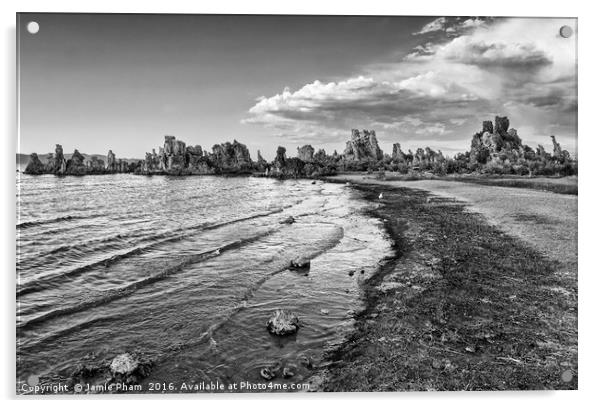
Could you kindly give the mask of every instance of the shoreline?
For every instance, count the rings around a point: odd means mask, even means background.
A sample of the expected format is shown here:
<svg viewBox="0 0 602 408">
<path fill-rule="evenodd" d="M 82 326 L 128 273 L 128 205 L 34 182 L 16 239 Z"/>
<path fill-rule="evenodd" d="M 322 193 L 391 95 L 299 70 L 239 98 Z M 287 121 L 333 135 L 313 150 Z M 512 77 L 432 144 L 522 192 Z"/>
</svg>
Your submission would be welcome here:
<svg viewBox="0 0 602 408">
<path fill-rule="evenodd" d="M 351 185 L 362 193 L 365 199 L 382 203 L 380 207 L 369 212 L 382 219 L 394 245 L 396 258 L 387 261 L 364 285 L 364 310 L 358 314 L 353 334 L 337 348 L 326 353 L 327 366 L 320 376 L 318 389 L 324 391 L 507 390 L 577 389 L 577 296 L 576 271 L 562 272 L 566 267 L 489 223 L 481 213 L 466 211 L 466 203 L 418 189 L 365 182 Z M 344 184 L 345 180 L 327 180 Z M 382 191 L 385 199 L 377 199 Z"/>
<path fill-rule="evenodd" d="M 385 172 L 385 179 L 381 181 L 394 182 L 433 181 L 434 180 L 459 182 L 463 183 L 514 188 L 518 188 L 552 192 L 560 194 L 573 195 L 578 195 L 577 176 L 543 176 L 509 175 L 492 175 L 479 173 L 453 174 L 442 176 L 437 176 L 425 173 L 420 173 L 413 175 L 403 175 L 393 172 Z M 158 176 L 179 177 L 204 177 L 208 176 L 219 177 L 235 177 L 268 178 L 280 180 L 321 180 L 327 182 L 336 182 L 337 178 L 354 177 L 361 176 L 365 178 L 375 177 L 366 171 L 344 172 L 326 176 L 304 176 L 294 177 L 290 176 L 267 175 L 263 172 L 219 172 L 197 173 L 184 173 L 161 171 L 145 173 L 135 172 L 104 172 L 80 174 L 58 174 L 48 173 L 34 174 L 25 172 L 17 168 L 16 173 L 33 177 L 52 176 L 60 178 L 74 177 L 79 178 L 89 176 L 127 175 L 153 177 Z"/>
</svg>

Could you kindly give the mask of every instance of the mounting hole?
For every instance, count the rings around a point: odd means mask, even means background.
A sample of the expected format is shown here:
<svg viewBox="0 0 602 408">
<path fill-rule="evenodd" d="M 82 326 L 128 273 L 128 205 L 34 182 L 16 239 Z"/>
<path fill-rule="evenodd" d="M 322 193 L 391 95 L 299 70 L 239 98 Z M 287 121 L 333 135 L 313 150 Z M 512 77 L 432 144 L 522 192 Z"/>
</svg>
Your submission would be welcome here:
<svg viewBox="0 0 602 408">
<path fill-rule="evenodd" d="M 33 386 L 35 386 L 39 384 L 39 376 L 33 374 L 29 376 L 27 380 L 28 385 Z"/>
<path fill-rule="evenodd" d="M 571 37 L 573 33 L 573 29 L 569 26 L 566 25 L 561 27 L 559 32 L 561 37 L 566 38 L 567 38 Z"/>
<path fill-rule="evenodd" d="M 573 374 L 571 370 L 566 370 L 562 373 L 561 377 L 562 381 L 567 382 L 571 382 L 573 378 Z"/>
<path fill-rule="evenodd" d="M 38 23 L 34 21 L 32 21 L 27 24 L 27 31 L 31 34 L 37 34 L 40 28 Z"/>
</svg>

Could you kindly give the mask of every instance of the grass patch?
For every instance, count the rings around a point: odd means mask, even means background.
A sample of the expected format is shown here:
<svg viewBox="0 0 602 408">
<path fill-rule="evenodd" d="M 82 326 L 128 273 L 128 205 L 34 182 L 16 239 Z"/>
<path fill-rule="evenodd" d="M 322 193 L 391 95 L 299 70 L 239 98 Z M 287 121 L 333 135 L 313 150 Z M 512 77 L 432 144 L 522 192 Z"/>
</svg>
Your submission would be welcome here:
<svg viewBox="0 0 602 408">
<path fill-rule="evenodd" d="M 450 177 L 445 180 L 449 180 L 490 186 L 509 187 L 530 189 L 542 191 L 546 191 L 561 194 L 578 195 L 578 186 L 576 181 L 566 180 L 562 183 L 561 179 L 521 178 L 505 178 L 483 177 Z"/>
<path fill-rule="evenodd" d="M 517 221 L 525 223 L 540 224 L 547 225 L 554 224 L 555 221 L 546 216 L 535 214 L 518 213 L 512 217 Z"/>
</svg>

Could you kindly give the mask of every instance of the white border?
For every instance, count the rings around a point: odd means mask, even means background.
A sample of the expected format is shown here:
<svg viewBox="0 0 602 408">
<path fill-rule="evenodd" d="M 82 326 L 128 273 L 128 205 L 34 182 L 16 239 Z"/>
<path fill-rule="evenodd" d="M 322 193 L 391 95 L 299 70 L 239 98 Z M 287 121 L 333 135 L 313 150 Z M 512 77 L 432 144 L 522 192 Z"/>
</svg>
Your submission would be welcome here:
<svg viewBox="0 0 602 408">
<path fill-rule="evenodd" d="M 594 2 L 559 1 L 529 2 L 522 0 L 506 0 L 502 2 L 468 1 L 436 1 L 388 2 L 379 0 L 345 1 L 306 0 L 288 3 L 281 1 L 239 1 L 197 2 L 173 0 L 159 2 L 114 0 L 94 1 L 5 1 L 1 2 L 2 40 L 2 75 L 4 94 L 1 99 L 4 128 L 0 177 L 3 192 L 1 242 L 3 266 L 3 327 L 2 344 L 5 357 L 0 382 L 0 392 L 9 403 L 62 405 L 66 403 L 101 405 L 120 403 L 131 405 L 133 401 L 92 399 L 65 401 L 55 398 L 47 398 L 42 401 L 14 397 L 15 371 L 15 300 L 14 281 L 15 249 L 15 193 L 16 111 L 15 28 L 16 12 L 108 12 L 272 14 L 338 14 L 449 15 L 578 17 L 579 37 L 579 184 L 580 188 L 579 211 L 579 391 L 567 392 L 437 393 L 359 394 L 269 395 L 199 395 L 194 398 L 167 396 L 159 401 L 143 396 L 143 404 L 163 404 L 165 399 L 178 399 L 177 404 L 188 403 L 195 406 L 220 403 L 236 406 L 243 404 L 252 406 L 279 405 L 283 406 L 332 405 L 336 399 L 347 406 L 364 406 L 371 401 L 387 405 L 454 406 L 503 407 L 532 404 L 562 407 L 588 405 L 601 398 L 596 393 L 602 370 L 600 351 L 602 340 L 599 317 L 602 264 L 598 255 L 600 238 L 599 198 L 602 148 L 600 144 L 602 133 L 600 116 L 600 33 L 599 14 Z"/>
</svg>

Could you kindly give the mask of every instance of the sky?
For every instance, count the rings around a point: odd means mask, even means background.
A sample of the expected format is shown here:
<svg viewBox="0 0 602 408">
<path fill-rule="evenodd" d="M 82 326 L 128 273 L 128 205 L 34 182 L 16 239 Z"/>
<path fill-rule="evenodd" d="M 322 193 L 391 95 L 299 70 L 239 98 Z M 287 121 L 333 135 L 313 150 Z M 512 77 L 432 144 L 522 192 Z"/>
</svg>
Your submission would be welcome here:
<svg viewBox="0 0 602 408">
<path fill-rule="evenodd" d="M 449 17 L 142 15 L 90 14 L 23 14 L 18 15 L 19 152 L 52 152 L 56 143 L 62 144 L 64 151 L 103 154 L 110 149 L 122 158 L 144 158 L 144 153 L 160 146 L 166 134 L 208 150 L 217 143 L 235 139 L 248 145 L 254 159 L 259 148 L 265 158 L 272 159 L 278 145 L 286 147 L 289 156 L 296 156 L 296 147 L 306 145 L 342 152 L 353 128 L 374 130 L 384 151 L 390 153 L 396 141 L 405 150 L 428 146 L 449 155 L 469 149 L 471 136 L 481 128 L 481 123 L 498 115 L 508 116 L 524 142 L 533 146 L 541 143 L 551 151 L 550 135 L 555 135 L 565 150 L 577 153 L 577 92 L 576 19 Z M 29 21 L 39 22 L 39 32 L 30 35 L 25 27 Z M 559 35 L 561 25 L 573 28 L 573 35 L 567 39 Z"/>
</svg>

